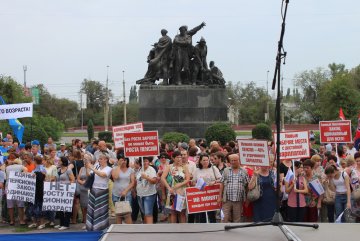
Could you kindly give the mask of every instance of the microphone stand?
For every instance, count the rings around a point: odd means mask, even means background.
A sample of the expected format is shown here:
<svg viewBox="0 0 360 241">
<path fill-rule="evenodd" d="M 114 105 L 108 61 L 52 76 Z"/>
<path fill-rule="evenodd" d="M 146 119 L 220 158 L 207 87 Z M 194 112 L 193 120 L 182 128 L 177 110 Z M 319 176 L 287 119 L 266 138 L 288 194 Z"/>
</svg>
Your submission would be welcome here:
<svg viewBox="0 0 360 241">
<path fill-rule="evenodd" d="M 281 204 L 280 195 L 280 169 L 279 171 L 280 163 L 280 149 L 281 115 L 281 91 L 280 84 L 281 62 L 283 58 L 285 63 L 286 53 L 283 48 L 283 41 L 285 30 L 285 22 L 289 0 L 284 0 L 282 0 L 282 8 L 285 1 L 285 9 L 282 17 L 282 21 L 283 19 L 280 39 L 278 43 L 278 50 L 276 60 L 276 64 L 275 68 L 273 81 L 272 86 L 273 91 L 277 85 L 277 94 L 275 116 L 276 114 L 276 131 L 277 129 L 276 138 L 276 154 L 277 172 L 276 176 L 277 184 L 276 194 L 277 198 L 275 214 L 270 222 L 261 222 L 242 225 L 227 225 L 224 227 L 225 231 L 231 230 L 232 229 L 243 228 L 261 226 L 268 226 L 270 225 L 279 227 L 285 236 L 289 241 L 293 241 L 300 240 L 286 225 L 292 226 L 311 227 L 315 229 L 319 228 L 319 224 L 308 224 L 298 223 L 284 222 L 282 215 L 281 217 L 280 208 Z"/>
</svg>

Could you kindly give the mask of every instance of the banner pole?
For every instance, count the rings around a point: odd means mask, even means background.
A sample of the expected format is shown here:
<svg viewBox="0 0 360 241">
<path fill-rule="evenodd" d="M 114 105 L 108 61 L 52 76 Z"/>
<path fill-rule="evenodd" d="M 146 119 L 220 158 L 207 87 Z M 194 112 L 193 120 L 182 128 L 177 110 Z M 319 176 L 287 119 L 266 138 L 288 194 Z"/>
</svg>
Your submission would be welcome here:
<svg viewBox="0 0 360 241">
<path fill-rule="evenodd" d="M 209 223 L 208 215 L 207 211 L 205 211 L 206 217 L 206 223 Z"/>
<path fill-rule="evenodd" d="M 142 168 L 142 172 L 144 172 L 144 164 L 143 157 L 139 157 L 141 158 Z"/>
</svg>

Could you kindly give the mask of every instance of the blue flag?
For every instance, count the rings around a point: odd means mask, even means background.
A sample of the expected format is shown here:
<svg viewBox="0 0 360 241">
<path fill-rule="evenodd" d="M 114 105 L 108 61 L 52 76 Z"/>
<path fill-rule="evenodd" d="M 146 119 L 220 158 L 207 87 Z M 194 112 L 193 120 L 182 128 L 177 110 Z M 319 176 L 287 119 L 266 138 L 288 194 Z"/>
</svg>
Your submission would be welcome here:
<svg viewBox="0 0 360 241">
<path fill-rule="evenodd" d="M 22 125 L 18 119 L 10 119 L 8 120 L 10 127 L 11 127 L 13 131 L 15 136 L 16 136 L 20 143 L 22 143 L 22 141 L 24 130 L 25 129 L 23 125 Z M 1 104 L 6 104 L 2 96 L 0 96 L 0 100 Z"/>
</svg>

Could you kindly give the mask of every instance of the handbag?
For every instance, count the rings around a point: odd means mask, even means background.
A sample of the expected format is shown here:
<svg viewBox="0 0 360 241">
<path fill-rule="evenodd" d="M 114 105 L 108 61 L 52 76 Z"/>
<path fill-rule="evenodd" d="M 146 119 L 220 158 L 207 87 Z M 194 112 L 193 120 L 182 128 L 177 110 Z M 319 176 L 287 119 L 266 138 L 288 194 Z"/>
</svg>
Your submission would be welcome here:
<svg viewBox="0 0 360 241">
<path fill-rule="evenodd" d="M 119 201 L 115 203 L 115 214 L 118 215 L 124 215 L 128 214 L 132 212 L 132 207 L 131 209 L 130 201 L 126 201 L 126 196 L 124 201 Z"/>
<path fill-rule="evenodd" d="M 360 199 L 360 187 L 356 189 L 352 192 L 352 197 L 355 202 L 359 201 Z"/>
<path fill-rule="evenodd" d="M 259 199 L 261 195 L 260 188 L 259 179 L 256 175 L 255 179 L 256 177 L 255 187 L 248 192 L 247 195 L 247 200 L 251 202 L 253 202 Z"/>
<path fill-rule="evenodd" d="M 84 187 L 88 189 L 91 189 L 93 185 L 95 177 L 95 173 L 93 171 L 87 178 L 84 184 Z M 98 166 L 95 168 L 97 169 L 100 167 Z"/>
<path fill-rule="evenodd" d="M 336 193 L 330 189 L 329 184 L 325 184 L 325 191 L 323 200 L 322 200 L 324 204 L 331 205 L 333 205 L 335 202 L 335 195 Z"/>
</svg>

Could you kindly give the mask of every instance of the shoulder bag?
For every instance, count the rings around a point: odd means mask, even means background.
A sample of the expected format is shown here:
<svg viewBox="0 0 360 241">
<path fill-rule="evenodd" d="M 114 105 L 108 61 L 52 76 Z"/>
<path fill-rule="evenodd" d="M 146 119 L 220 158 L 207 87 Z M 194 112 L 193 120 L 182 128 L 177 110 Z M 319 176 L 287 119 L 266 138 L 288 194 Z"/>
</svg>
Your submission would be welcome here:
<svg viewBox="0 0 360 241">
<path fill-rule="evenodd" d="M 131 209 L 130 201 L 127 201 L 126 199 L 126 195 L 124 201 L 119 201 L 115 203 L 115 213 L 116 215 L 120 215 L 122 216 L 128 214 L 132 212 L 132 207 Z"/>
<path fill-rule="evenodd" d="M 255 183 L 255 187 L 251 190 L 248 192 L 247 196 L 247 200 L 251 202 L 253 202 L 259 199 L 261 195 L 260 189 L 259 178 L 258 176 L 255 176 L 256 180 Z"/>
</svg>

